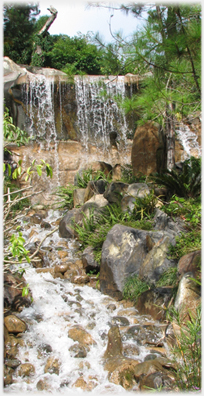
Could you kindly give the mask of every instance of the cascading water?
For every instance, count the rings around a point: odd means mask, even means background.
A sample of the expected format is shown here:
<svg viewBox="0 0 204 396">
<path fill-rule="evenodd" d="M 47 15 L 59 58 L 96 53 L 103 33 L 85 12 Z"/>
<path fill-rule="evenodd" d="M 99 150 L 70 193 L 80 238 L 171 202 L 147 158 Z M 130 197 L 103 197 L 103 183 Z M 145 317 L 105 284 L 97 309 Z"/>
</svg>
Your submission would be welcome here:
<svg viewBox="0 0 204 396">
<path fill-rule="evenodd" d="M 190 129 L 188 125 L 180 125 L 178 129 L 176 131 L 177 136 L 182 145 L 184 150 L 183 155 L 182 161 L 186 160 L 186 159 L 190 158 L 191 155 L 199 157 L 201 156 L 201 149 L 199 144 L 197 135 Z"/>
<path fill-rule="evenodd" d="M 68 279 L 53 278 L 50 273 L 38 273 L 32 266 L 28 266 L 24 276 L 33 296 L 33 304 L 16 315 L 27 322 L 28 330 L 22 335 L 23 345 L 21 344 L 17 358 L 23 363 L 31 363 L 36 370 L 29 377 L 13 376 L 13 383 L 5 388 L 5 392 L 11 393 L 18 392 L 36 392 L 43 389 L 51 393 L 67 393 L 75 395 L 82 389 L 75 386 L 77 380 L 81 379 L 89 385 L 94 394 L 131 394 L 131 391 L 127 391 L 121 386 L 109 381 L 108 374 L 103 365 L 103 356 L 107 346 L 107 335 L 110 327 L 118 322 L 123 343 L 123 347 L 134 345 L 138 350 L 137 356 L 128 356 L 142 363 L 149 352 L 148 348 L 143 345 L 143 340 L 150 337 L 152 342 L 157 341 L 162 337 L 161 328 L 161 323 L 153 321 L 151 317 L 139 315 L 135 308 L 124 308 L 122 302 L 117 302 L 110 297 L 104 295 L 98 290 L 85 285 L 72 284 Z M 77 247 L 72 240 L 60 238 L 57 231 L 44 241 L 42 247 L 48 255 L 48 262 L 50 267 L 60 263 L 58 252 L 61 247 L 68 253 L 67 260 L 72 261 L 77 255 Z M 80 326 L 88 332 L 93 341 L 89 345 L 86 356 L 75 357 L 73 349 L 76 342 L 67 334 L 74 326 Z M 46 232 L 40 225 L 34 225 L 23 231 L 23 237 L 27 239 L 33 229 L 34 232 L 28 243 L 35 242 L 36 238 L 41 241 Z M 56 359 L 59 364 L 58 371 L 46 372 L 46 365 L 49 358 Z M 53 228 L 59 215 L 57 211 L 49 211 L 46 220 Z M 138 339 L 139 330 L 135 339 L 127 330 L 136 324 L 139 328 L 143 326 L 140 343 Z M 156 327 L 152 339 L 150 327 Z M 50 248 L 55 255 L 49 260 Z M 125 322 L 124 325 L 121 321 L 121 316 Z M 138 390 L 136 383 L 134 391 Z"/>
</svg>

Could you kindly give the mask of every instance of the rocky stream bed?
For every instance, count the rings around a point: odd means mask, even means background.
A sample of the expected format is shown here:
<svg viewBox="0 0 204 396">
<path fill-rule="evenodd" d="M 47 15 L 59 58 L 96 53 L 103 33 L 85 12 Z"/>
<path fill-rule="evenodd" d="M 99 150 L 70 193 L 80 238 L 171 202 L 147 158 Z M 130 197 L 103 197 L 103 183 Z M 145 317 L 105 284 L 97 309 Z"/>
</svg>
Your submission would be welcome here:
<svg viewBox="0 0 204 396">
<path fill-rule="evenodd" d="M 140 315 L 132 302 L 125 300 L 117 301 L 113 298 L 103 294 L 99 290 L 97 275 L 88 275 L 83 268 L 79 246 L 76 240 L 61 238 L 57 229 L 53 234 L 46 238 L 39 250 L 36 266 L 26 264 L 23 283 L 21 278 L 14 277 L 11 273 L 5 273 L 4 341 L 5 345 L 4 360 L 4 389 L 5 393 L 47 391 L 52 393 L 81 392 L 91 392 L 95 394 L 122 393 L 128 394 L 136 391 L 163 386 L 167 391 L 173 387 L 175 369 L 169 359 L 170 351 L 165 337 L 167 324 L 160 321 L 156 321 L 149 315 Z M 29 242 L 27 246 L 31 251 L 44 238 L 45 234 L 57 227 L 62 216 L 61 212 L 51 210 L 47 211 L 38 209 L 37 211 L 32 210 L 22 218 L 22 230 L 24 238 Z M 27 283 L 29 287 L 29 293 L 27 297 L 21 297 L 22 287 Z"/>
</svg>

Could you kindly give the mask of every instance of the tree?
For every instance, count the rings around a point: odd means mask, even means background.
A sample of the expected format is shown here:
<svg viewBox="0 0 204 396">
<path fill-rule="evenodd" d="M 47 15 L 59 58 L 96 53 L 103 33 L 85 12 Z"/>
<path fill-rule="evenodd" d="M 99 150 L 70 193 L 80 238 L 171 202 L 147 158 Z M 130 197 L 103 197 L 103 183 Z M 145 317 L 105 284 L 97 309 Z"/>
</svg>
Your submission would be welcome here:
<svg viewBox="0 0 204 396">
<path fill-rule="evenodd" d="M 162 127 L 165 133 L 166 139 L 166 165 L 168 169 L 172 169 L 174 165 L 175 137 L 175 125 L 178 119 L 184 121 L 187 116 L 197 110 L 200 110 L 201 102 L 201 90 L 200 86 L 201 72 L 201 9 L 199 5 L 185 6 L 172 5 L 164 6 L 157 5 L 149 9 L 147 22 L 144 29 L 134 34 L 132 41 L 126 44 L 126 52 L 127 56 L 126 63 L 134 65 L 134 73 L 144 77 L 146 75 L 141 84 L 141 89 L 137 96 L 133 96 L 131 100 L 128 98 L 124 104 L 126 111 L 139 110 L 141 115 L 141 123 L 150 120 L 157 121 Z M 126 12 L 130 12 L 131 8 L 126 7 Z M 138 11 L 140 16 L 142 10 Z"/>
<path fill-rule="evenodd" d="M 33 36 L 35 29 L 35 25 L 36 17 L 39 15 L 40 11 L 37 4 L 28 4 L 26 5 L 4 5 L 4 56 L 8 56 L 10 58 L 15 62 L 19 64 L 30 64 L 33 47 Z"/>
</svg>

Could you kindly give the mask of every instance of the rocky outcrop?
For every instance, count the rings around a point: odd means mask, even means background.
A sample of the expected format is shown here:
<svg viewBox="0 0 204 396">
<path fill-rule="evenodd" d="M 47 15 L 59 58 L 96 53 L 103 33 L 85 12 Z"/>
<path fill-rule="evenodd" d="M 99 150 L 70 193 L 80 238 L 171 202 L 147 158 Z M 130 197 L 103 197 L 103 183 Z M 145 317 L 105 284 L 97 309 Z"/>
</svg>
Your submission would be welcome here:
<svg viewBox="0 0 204 396">
<path fill-rule="evenodd" d="M 100 273 L 100 288 L 103 293 L 108 294 L 115 298 L 121 299 L 125 281 L 130 276 L 136 274 L 142 277 L 145 277 L 153 283 L 157 281 L 163 272 L 169 268 L 175 265 L 174 261 L 167 259 L 167 248 L 169 243 L 174 241 L 174 236 L 164 231 L 148 231 L 136 229 L 117 224 L 109 232 L 102 248 L 102 255 Z M 150 239 L 152 242 L 152 247 L 148 241 Z M 151 273 L 150 277 L 147 275 Z"/>
<path fill-rule="evenodd" d="M 179 285 L 174 305 L 175 309 L 178 311 L 181 322 L 185 322 L 193 317 L 195 318 L 197 314 L 196 311 L 198 307 L 201 303 L 201 292 L 200 288 L 197 284 L 193 278 L 193 272 L 189 272 L 184 274 L 179 283 Z"/>
<path fill-rule="evenodd" d="M 165 160 L 164 155 L 165 150 L 162 135 L 158 127 L 154 126 L 150 121 L 144 125 L 140 126 L 136 129 L 133 141 L 131 156 L 131 160 L 133 169 L 133 174 L 137 175 L 140 173 L 147 175 L 154 173 L 160 170 L 164 167 Z"/>
</svg>

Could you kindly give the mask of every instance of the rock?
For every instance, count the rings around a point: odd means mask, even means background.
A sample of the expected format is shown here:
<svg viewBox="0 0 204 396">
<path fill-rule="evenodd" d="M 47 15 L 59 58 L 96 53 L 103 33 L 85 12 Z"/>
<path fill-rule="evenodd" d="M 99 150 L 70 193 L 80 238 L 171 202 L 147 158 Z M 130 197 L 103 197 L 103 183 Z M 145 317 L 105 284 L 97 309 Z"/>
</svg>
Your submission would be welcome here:
<svg viewBox="0 0 204 396">
<path fill-rule="evenodd" d="M 149 260 L 145 263 L 154 278 L 157 279 L 163 271 L 171 265 L 172 267 L 172 261 L 168 260 L 166 256 L 168 243 L 172 242 L 172 238 L 164 231 L 148 231 L 136 229 L 117 224 L 108 232 L 108 234 L 102 248 L 102 255 L 100 269 L 100 289 L 102 293 L 107 294 L 119 300 L 123 299 L 123 289 L 127 278 L 135 274 L 139 275 L 144 261 L 148 253 L 147 239 L 146 238 L 148 234 L 155 245 L 153 249 L 149 253 L 154 249 L 154 256 L 149 255 Z M 158 253 L 162 255 L 162 259 L 158 259 L 156 247 L 157 242 Z M 159 267 L 155 269 L 152 266 L 157 262 Z M 144 275 L 147 276 L 147 272 L 143 271 Z"/>
<path fill-rule="evenodd" d="M 140 352 L 138 346 L 137 346 L 133 344 L 128 344 L 130 345 L 124 345 L 123 348 L 123 353 L 125 357 L 130 356 L 128 357 L 133 357 L 139 355 Z"/>
<path fill-rule="evenodd" d="M 77 343 L 73 345 L 69 348 L 70 353 L 71 351 L 71 356 L 77 358 L 85 358 L 87 356 L 87 352 L 85 347 L 82 345 L 78 343 Z"/>
<path fill-rule="evenodd" d="M 163 211 L 158 208 L 157 208 L 155 212 L 154 221 L 154 229 L 157 230 L 163 230 L 167 231 L 173 235 L 180 235 L 182 231 L 183 232 L 186 232 L 185 225 L 184 221 L 178 218 L 174 221 Z"/>
<path fill-rule="evenodd" d="M 165 287 L 163 288 L 157 288 L 152 290 L 148 290 L 142 293 L 139 297 L 135 305 L 136 309 L 137 308 L 140 315 L 148 315 L 150 314 L 154 320 L 160 320 L 158 321 L 165 320 L 166 318 L 166 308 L 172 297 L 173 290 L 174 289 Z"/>
<path fill-rule="evenodd" d="M 136 177 L 140 173 L 147 175 L 160 171 L 164 166 L 164 148 L 162 134 L 158 128 L 151 122 L 147 122 L 147 123 L 137 128 L 134 135 L 132 147 L 131 158 L 133 173 Z"/>
<path fill-rule="evenodd" d="M 73 195 L 74 204 L 74 208 L 78 206 L 82 206 L 83 205 L 85 201 L 84 199 L 85 195 L 85 191 L 87 191 L 83 188 L 78 188 L 74 190 Z"/>
<path fill-rule="evenodd" d="M 41 228 L 50 229 L 51 227 L 51 225 L 47 222 L 43 220 L 42 219 L 41 225 L 40 223 Z"/>
<path fill-rule="evenodd" d="M 150 194 L 150 190 L 146 183 L 132 183 L 134 184 L 130 184 L 128 188 L 126 193 L 122 199 L 121 203 L 121 207 L 123 211 L 129 210 L 127 211 L 133 212 L 133 211 L 135 207 L 135 199 L 138 198 L 144 198 L 145 196 Z"/>
<path fill-rule="evenodd" d="M 192 278 L 193 278 L 193 273 L 189 272 L 184 274 L 179 283 L 179 285 L 174 305 L 174 308 L 178 311 L 181 322 L 184 321 L 190 320 L 189 313 L 195 318 L 197 314 L 196 311 L 201 302 L 201 292 L 200 288 L 197 284 Z"/>
<path fill-rule="evenodd" d="M 83 377 L 79 377 L 76 381 L 73 386 L 79 388 L 80 388 L 84 391 L 90 391 L 96 387 L 97 385 L 97 383 L 95 383 L 92 381 L 90 381 L 86 382 Z"/>
<path fill-rule="evenodd" d="M 13 370 L 9 367 L 4 366 L 4 386 L 6 387 L 8 385 L 12 384 L 13 380 L 12 373 L 13 375 Z"/>
<path fill-rule="evenodd" d="M 108 203 L 107 199 L 105 199 L 103 195 L 99 194 L 96 194 L 83 205 L 80 209 L 80 213 L 85 215 L 85 216 L 89 218 L 92 212 L 94 211 L 94 215 L 97 215 L 101 213 L 103 208 L 108 205 Z"/>
<path fill-rule="evenodd" d="M 177 275 L 178 273 L 178 278 L 181 279 L 184 274 L 188 272 L 191 272 L 194 278 L 200 280 L 201 282 L 201 252 L 200 250 L 198 251 L 192 252 L 182 257 L 181 258 L 178 263 L 178 270 Z"/>
<path fill-rule="evenodd" d="M 72 276 L 71 280 L 72 282 L 73 283 L 81 285 L 86 284 L 90 281 L 90 277 L 87 275 L 82 276 L 78 275 L 76 276 Z"/>
<path fill-rule="evenodd" d="M 172 386 L 173 386 L 175 381 L 172 378 L 165 374 L 160 372 L 155 372 L 155 373 L 148 375 L 145 376 L 141 379 L 139 388 L 143 391 L 147 391 L 148 387 L 150 389 L 161 389 L 165 391 L 166 390 L 172 390 Z"/>
<path fill-rule="evenodd" d="M 6 366 L 14 369 L 18 367 L 21 363 L 21 361 L 16 358 L 10 359 L 9 358 L 5 359 L 5 362 L 4 362 Z"/>
<path fill-rule="evenodd" d="M 35 373 L 35 367 L 30 363 L 23 363 L 25 364 L 21 364 L 18 369 L 18 376 L 25 377 L 29 376 Z"/>
<path fill-rule="evenodd" d="M 176 266 L 176 261 L 172 259 L 167 258 L 168 256 L 168 251 L 170 243 L 172 243 L 172 239 L 169 235 L 165 235 L 157 242 L 147 254 L 143 262 L 140 267 L 139 273 L 139 277 L 145 281 L 150 284 L 156 285 L 156 283 L 164 272 L 166 272 L 168 269 Z"/>
<path fill-rule="evenodd" d="M 95 260 L 93 252 L 93 248 L 90 246 L 89 246 L 83 251 L 82 256 L 82 260 L 84 270 L 85 268 L 86 273 L 90 273 L 88 272 L 95 270 L 99 270 L 100 266 L 99 265 Z"/>
<path fill-rule="evenodd" d="M 72 228 L 71 227 L 73 223 L 76 219 L 77 214 L 79 214 L 79 209 L 73 208 L 75 209 L 70 210 L 62 219 L 60 222 L 59 227 L 59 233 L 60 237 L 65 238 L 73 238 L 74 236 L 74 232 Z"/>
<path fill-rule="evenodd" d="M 68 257 L 68 252 L 67 251 L 63 251 L 59 250 L 58 252 L 58 256 L 61 260 L 67 257 Z"/>
<path fill-rule="evenodd" d="M 130 323 L 128 319 L 124 317 L 118 316 L 114 316 L 111 321 L 112 324 L 115 325 L 124 326 L 128 326 Z"/>
<path fill-rule="evenodd" d="M 104 359 L 107 359 L 122 356 L 122 343 L 120 334 L 119 329 L 117 325 L 111 327 L 108 333 L 108 342 L 106 350 L 104 355 Z"/>
<path fill-rule="evenodd" d="M 79 342 L 82 346 L 87 347 L 87 346 L 96 344 L 96 343 L 92 337 L 82 326 L 78 325 L 74 326 L 68 331 L 68 336 L 75 341 Z"/>
<path fill-rule="evenodd" d="M 11 308 L 15 310 L 16 311 L 21 311 L 25 305 L 27 307 L 31 305 L 31 296 L 30 291 L 27 296 L 22 297 L 22 291 L 23 287 L 26 287 L 26 283 L 23 277 L 21 279 L 18 275 L 14 275 L 8 272 L 4 274 L 4 307 L 7 308 Z"/>
<path fill-rule="evenodd" d="M 45 379 L 42 379 L 38 381 L 36 386 L 38 391 L 49 391 L 51 384 L 50 385 L 48 379 L 44 378 Z"/>
<path fill-rule="evenodd" d="M 64 274 L 69 268 L 69 264 L 66 263 L 64 264 L 55 265 L 54 270 L 55 273 L 60 273 Z"/>
<path fill-rule="evenodd" d="M 133 388 L 133 387 L 136 383 L 134 376 L 134 370 L 138 363 L 138 362 L 133 360 L 127 361 L 127 359 L 124 359 L 124 362 L 120 362 L 122 363 L 113 371 L 109 374 L 109 381 L 117 385 L 120 385 L 125 389 L 129 390 Z"/>
<path fill-rule="evenodd" d="M 128 184 L 120 182 L 111 182 L 108 186 L 104 194 L 103 195 L 108 201 L 110 203 L 120 203 L 122 198 L 126 192 L 128 188 Z"/>
<path fill-rule="evenodd" d="M 15 334 L 24 332 L 27 328 L 26 323 L 17 317 L 16 315 L 12 314 L 13 315 L 6 316 L 4 319 L 4 323 L 9 333 L 13 333 Z"/>
<path fill-rule="evenodd" d="M 84 200 L 83 204 L 84 203 L 91 199 L 94 195 L 98 193 L 97 189 L 96 188 L 95 183 L 93 181 L 89 181 L 85 190 L 84 196 Z"/>
<path fill-rule="evenodd" d="M 140 363 L 135 367 L 134 372 L 134 376 L 136 380 L 136 381 L 140 381 L 142 377 L 158 372 L 160 372 L 166 374 L 168 373 L 170 368 L 171 368 L 174 370 L 175 368 L 171 362 L 168 359 L 164 358 L 161 357 L 153 360 L 149 360 L 142 363 Z"/>
<path fill-rule="evenodd" d="M 56 374 L 59 375 L 59 371 L 60 367 L 59 360 L 56 358 L 52 356 L 50 356 L 47 360 L 44 370 L 44 373 Z"/>
</svg>

